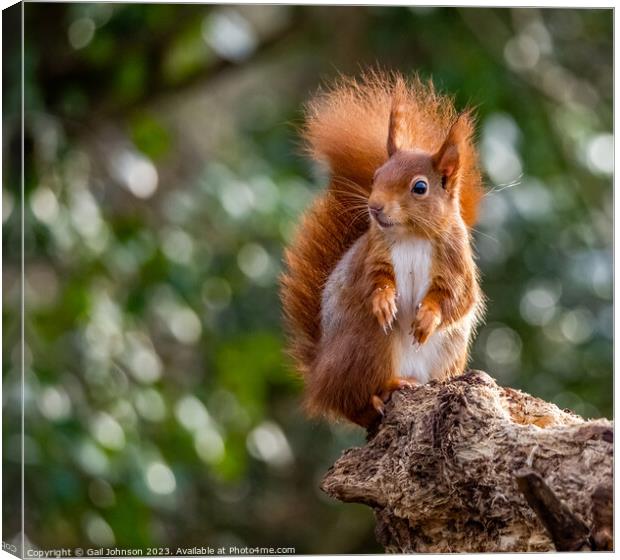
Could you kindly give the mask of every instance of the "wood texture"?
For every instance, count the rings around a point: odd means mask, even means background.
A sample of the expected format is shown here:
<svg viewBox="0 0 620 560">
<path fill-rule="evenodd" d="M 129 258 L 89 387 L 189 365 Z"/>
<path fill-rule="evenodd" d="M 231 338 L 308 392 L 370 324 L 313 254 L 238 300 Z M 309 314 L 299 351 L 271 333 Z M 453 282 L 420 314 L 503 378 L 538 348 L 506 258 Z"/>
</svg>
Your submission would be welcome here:
<svg viewBox="0 0 620 560">
<path fill-rule="evenodd" d="M 375 510 L 377 538 L 388 552 L 427 552 L 612 550 L 612 497 L 613 426 L 605 419 L 587 421 L 554 405 L 513 389 L 499 387 L 487 373 L 472 370 L 461 376 L 396 392 L 387 404 L 384 420 L 370 432 L 366 446 L 346 450 L 325 476 L 321 487 L 328 495 L 343 501 L 367 504 Z"/>
</svg>

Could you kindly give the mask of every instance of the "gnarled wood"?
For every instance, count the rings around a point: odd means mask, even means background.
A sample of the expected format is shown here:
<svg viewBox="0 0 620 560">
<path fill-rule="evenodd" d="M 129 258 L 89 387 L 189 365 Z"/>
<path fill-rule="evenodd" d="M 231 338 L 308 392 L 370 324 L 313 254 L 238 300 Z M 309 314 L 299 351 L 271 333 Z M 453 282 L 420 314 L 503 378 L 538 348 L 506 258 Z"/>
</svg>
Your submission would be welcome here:
<svg viewBox="0 0 620 560">
<path fill-rule="evenodd" d="M 485 372 L 472 371 L 442 382 L 434 382 L 394 393 L 386 408 L 385 418 L 369 436 L 366 446 L 345 451 L 323 479 L 322 490 L 341 501 L 364 503 L 374 508 L 377 523 L 376 536 L 387 552 L 546 551 L 562 549 L 597 550 L 612 548 L 612 485 L 613 431 L 611 422 L 603 419 L 589 421 L 522 392 L 500 387 Z"/>
</svg>

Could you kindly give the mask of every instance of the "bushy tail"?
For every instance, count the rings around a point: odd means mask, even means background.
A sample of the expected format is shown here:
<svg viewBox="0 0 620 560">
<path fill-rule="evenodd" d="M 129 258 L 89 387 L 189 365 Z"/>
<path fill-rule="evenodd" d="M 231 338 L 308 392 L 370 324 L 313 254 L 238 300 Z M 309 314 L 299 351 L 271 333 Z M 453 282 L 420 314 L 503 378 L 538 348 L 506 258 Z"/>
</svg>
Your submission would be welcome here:
<svg viewBox="0 0 620 560">
<path fill-rule="evenodd" d="M 316 160 L 328 164 L 331 175 L 329 187 L 318 196 L 302 218 L 293 241 L 284 254 L 286 268 L 281 278 L 281 295 L 286 326 L 289 336 L 289 351 L 299 371 L 305 376 L 311 369 L 320 339 L 320 315 L 322 290 L 329 275 L 346 251 L 369 227 L 366 203 L 375 171 L 387 160 L 387 136 L 392 98 L 396 91 L 406 104 L 405 138 L 410 148 L 418 148 L 433 153 L 440 147 L 457 114 L 451 99 L 436 93 L 431 83 L 424 83 L 416 77 L 407 83 L 399 74 L 374 71 L 365 75 L 359 80 L 341 78 L 332 88 L 318 94 L 306 107 L 306 123 L 303 132 L 309 152 Z M 475 150 L 472 145 L 462 156 L 461 212 L 467 225 L 474 225 L 478 203 L 482 195 Z"/>
</svg>

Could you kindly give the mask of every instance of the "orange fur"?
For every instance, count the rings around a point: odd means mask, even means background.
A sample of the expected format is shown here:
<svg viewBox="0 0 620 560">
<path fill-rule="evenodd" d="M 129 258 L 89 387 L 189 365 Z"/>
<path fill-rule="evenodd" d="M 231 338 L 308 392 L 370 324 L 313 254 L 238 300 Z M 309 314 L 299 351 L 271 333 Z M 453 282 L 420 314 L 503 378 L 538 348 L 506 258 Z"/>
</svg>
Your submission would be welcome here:
<svg viewBox="0 0 620 560">
<path fill-rule="evenodd" d="M 474 127 L 470 112 L 458 115 L 450 98 L 437 94 L 431 83 L 426 84 L 415 78 L 407 82 L 400 75 L 372 72 L 359 81 L 344 79 L 309 103 L 304 134 L 313 157 L 330 165 L 331 181 L 326 191 L 319 195 L 303 217 L 293 243 L 285 251 L 286 269 L 281 278 L 281 294 L 291 354 L 306 383 L 306 406 L 311 413 L 341 416 L 366 427 L 378 414 L 377 396 L 381 397 L 407 382 L 399 379 L 392 357 L 395 334 L 387 335 L 397 316 L 394 311 L 398 288 L 391 255 L 399 234 L 429 239 L 432 245 L 431 283 L 410 327 L 423 345 L 436 329 L 446 329 L 447 345 L 455 350 L 446 354 L 447 363 L 432 376 L 455 375 L 465 366 L 469 336 L 459 331 L 459 321 L 474 309 L 480 309 L 481 300 L 466 227 L 474 225 L 482 192 L 476 152 L 472 139 Z M 368 203 L 373 200 L 381 206 L 398 205 L 400 224 L 388 234 L 377 220 L 369 220 Z M 408 200 L 412 174 L 422 173 L 433 186 L 433 195 L 411 204 Z M 337 292 L 339 312 L 322 309 L 322 298 Z M 342 287 L 331 277 L 349 250 Z M 338 320 L 338 328 L 323 337 L 322 321 Z M 453 208 L 462 218 L 463 227 L 454 222 Z M 444 180 L 448 182 L 443 193 L 437 185 Z"/>
</svg>

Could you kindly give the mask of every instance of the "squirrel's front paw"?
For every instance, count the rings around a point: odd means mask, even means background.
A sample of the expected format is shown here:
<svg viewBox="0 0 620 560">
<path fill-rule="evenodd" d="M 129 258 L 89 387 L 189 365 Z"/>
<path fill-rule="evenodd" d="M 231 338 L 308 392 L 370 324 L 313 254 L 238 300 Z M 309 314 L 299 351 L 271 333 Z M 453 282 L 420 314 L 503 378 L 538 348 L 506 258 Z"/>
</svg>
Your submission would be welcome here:
<svg viewBox="0 0 620 560">
<path fill-rule="evenodd" d="M 412 325 L 411 333 L 413 336 L 413 344 L 424 344 L 435 331 L 441 322 L 441 310 L 437 304 L 423 302 L 418 305 L 416 315 Z"/>
<path fill-rule="evenodd" d="M 397 312 L 396 301 L 396 293 L 393 287 L 388 286 L 381 288 L 377 288 L 374 292 L 372 302 L 372 310 L 380 325 L 387 334 L 388 327 L 390 330 Z"/>
</svg>

